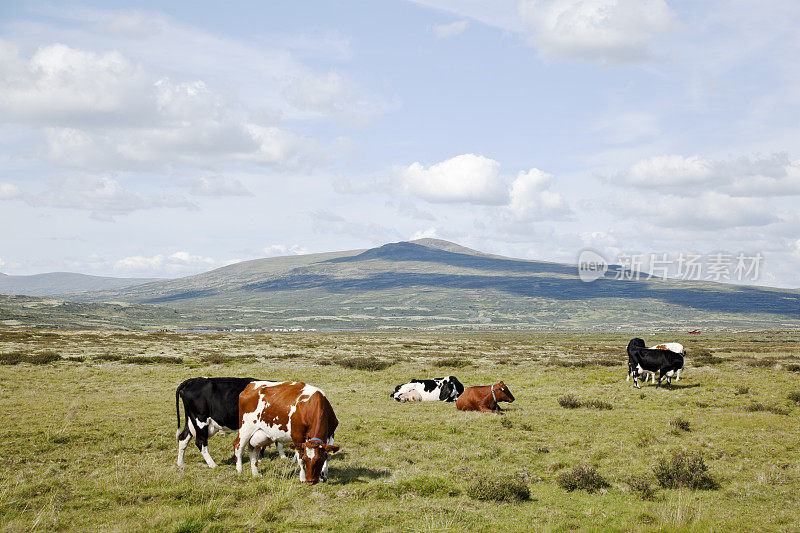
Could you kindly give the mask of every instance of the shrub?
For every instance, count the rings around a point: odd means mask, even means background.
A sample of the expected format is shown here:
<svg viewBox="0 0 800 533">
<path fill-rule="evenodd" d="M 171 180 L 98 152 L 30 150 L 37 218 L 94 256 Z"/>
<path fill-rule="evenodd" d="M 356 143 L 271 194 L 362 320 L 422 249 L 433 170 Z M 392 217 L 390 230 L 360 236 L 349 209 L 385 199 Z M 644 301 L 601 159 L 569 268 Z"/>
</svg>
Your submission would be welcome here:
<svg viewBox="0 0 800 533">
<path fill-rule="evenodd" d="M 735 389 L 734 394 L 739 395 L 744 395 L 749 393 L 750 391 L 749 387 L 745 386 L 740 386 Z"/>
<path fill-rule="evenodd" d="M 210 353 L 205 355 L 201 357 L 201 361 L 205 363 L 212 364 L 223 364 L 231 362 L 234 358 L 230 356 L 224 354 L 218 353 Z"/>
<path fill-rule="evenodd" d="M 787 397 L 789 400 L 795 403 L 800 403 L 800 391 L 793 391 L 788 394 Z"/>
<path fill-rule="evenodd" d="M 572 409 L 582 407 L 583 403 L 580 399 L 570 394 L 562 396 L 558 400 L 560 407 Z"/>
<path fill-rule="evenodd" d="M 592 493 L 600 489 L 610 486 L 608 482 L 601 476 L 594 467 L 579 465 L 573 467 L 571 471 L 563 472 L 557 476 L 557 482 L 561 488 L 569 492 L 577 490 L 585 490 L 590 493 Z"/>
<path fill-rule="evenodd" d="M 456 368 L 460 368 L 472 365 L 472 362 L 467 360 L 456 357 L 447 358 L 439 359 L 433 362 L 433 366 L 437 367 Z"/>
<path fill-rule="evenodd" d="M 41 365 L 49 364 L 53 362 L 58 361 L 62 359 L 62 357 L 53 351 L 46 350 L 37 353 L 28 355 L 24 360 L 32 364 Z"/>
<path fill-rule="evenodd" d="M 124 363 L 144 365 L 149 364 L 183 364 L 183 358 L 175 356 L 130 356 L 122 359 L 123 364 Z"/>
<path fill-rule="evenodd" d="M 513 428 L 513 423 L 510 418 L 504 416 L 501 420 L 501 427 L 509 429 Z"/>
<path fill-rule="evenodd" d="M 123 356 L 116 354 L 100 354 L 93 357 L 93 360 L 98 361 L 121 361 L 123 358 Z"/>
<path fill-rule="evenodd" d="M 750 412 L 771 412 L 775 414 L 781 415 L 785 415 L 790 414 L 788 410 L 782 407 L 775 405 L 765 405 L 759 402 L 752 402 L 746 409 Z"/>
<path fill-rule="evenodd" d="M 632 476 L 626 480 L 626 482 L 632 491 L 638 495 L 641 499 L 651 501 L 655 499 L 656 488 L 651 485 L 651 480 L 648 476 L 634 477 Z"/>
<path fill-rule="evenodd" d="M 530 499 L 530 490 L 527 484 L 522 480 L 516 477 L 510 476 L 499 476 L 497 477 L 488 477 L 477 479 L 468 485 L 466 491 L 467 495 L 474 499 L 482 501 L 492 501 L 513 502 L 526 501 Z"/>
<path fill-rule="evenodd" d="M 380 371 L 394 364 L 394 362 L 392 361 L 383 360 L 373 356 L 369 356 L 367 357 L 355 357 L 343 358 L 335 360 L 336 364 L 349 369 L 373 371 Z"/>
<path fill-rule="evenodd" d="M 599 410 L 610 410 L 614 407 L 609 403 L 600 400 L 596 400 L 591 400 L 587 401 L 584 405 L 595 408 Z"/>
<path fill-rule="evenodd" d="M 655 467 L 655 477 L 661 487 L 666 488 L 676 488 L 685 487 L 694 490 L 714 490 L 719 486 L 716 480 L 711 477 L 703 458 L 700 454 L 681 451 L 661 460 Z"/>
<path fill-rule="evenodd" d="M 680 430 L 688 432 L 691 431 L 690 422 L 680 416 L 675 418 L 670 421 L 670 425 L 676 430 Z"/>
<path fill-rule="evenodd" d="M 789 364 L 785 366 L 786 370 L 793 372 L 800 372 L 800 364 Z"/>
<path fill-rule="evenodd" d="M 751 367 L 756 367 L 760 368 L 773 367 L 776 363 L 775 359 L 767 358 L 762 359 L 756 359 L 748 361 L 747 365 Z"/>
<path fill-rule="evenodd" d="M 13 352 L 4 353 L 0 354 L 0 364 L 5 365 L 15 365 L 20 363 L 24 360 L 25 356 L 24 352 L 17 351 Z"/>
</svg>

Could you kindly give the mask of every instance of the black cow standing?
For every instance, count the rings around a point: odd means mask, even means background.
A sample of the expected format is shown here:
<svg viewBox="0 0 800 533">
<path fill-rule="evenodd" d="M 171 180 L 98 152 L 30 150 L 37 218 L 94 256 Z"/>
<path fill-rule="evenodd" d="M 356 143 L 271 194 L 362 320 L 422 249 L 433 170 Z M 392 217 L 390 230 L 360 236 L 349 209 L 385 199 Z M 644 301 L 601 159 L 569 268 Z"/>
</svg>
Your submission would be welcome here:
<svg viewBox="0 0 800 533">
<path fill-rule="evenodd" d="M 218 432 L 229 433 L 239 430 L 239 395 L 254 378 L 242 378 L 228 377 L 212 378 L 199 377 L 186 380 L 176 388 L 176 406 L 178 429 L 176 436 L 178 440 L 178 466 L 184 466 L 184 454 L 193 436 L 197 446 L 209 467 L 214 468 L 216 464 L 208 452 L 208 439 Z M 184 426 L 181 431 L 179 398 L 183 400 L 185 413 Z"/>
<path fill-rule="evenodd" d="M 629 343 L 627 348 L 628 358 L 629 376 L 633 376 L 634 384 L 639 389 L 638 379 L 639 375 L 645 371 L 653 373 L 659 372 L 658 382 L 657 387 L 661 382 L 666 376 L 668 386 L 671 390 L 671 378 L 684 366 L 684 359 L 683 355 L 670 350 L 660 349 L 647 349 L 644 340 L 638 338 L 634 338 Z"/>
</svg>

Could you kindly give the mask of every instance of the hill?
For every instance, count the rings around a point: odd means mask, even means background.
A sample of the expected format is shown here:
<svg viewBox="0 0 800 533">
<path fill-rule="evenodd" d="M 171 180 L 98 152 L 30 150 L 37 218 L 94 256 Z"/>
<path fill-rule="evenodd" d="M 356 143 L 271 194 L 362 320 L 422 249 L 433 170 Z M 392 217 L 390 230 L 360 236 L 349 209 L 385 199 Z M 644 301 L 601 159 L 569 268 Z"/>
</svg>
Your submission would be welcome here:
<svg viewBox="0 0 800 533">
<path fill-rule="evenodd" d="M 122 278 L 97 276 L 66 272 L 54 272 L 32 275 L 8 275 L 0 273 L 0 294 L 39 296 L 48 296 L 69 293 L 73 293 L 114 289 L 147 283 L 162 280 L 155 278 Z"/>
<path fill-rule="evenodd" d="M 173 308 L 180 314 L 199 318 L 193 328 L 237 327 L 378 328 L 386 327 L 542 329 L 671 329 L 696 328 L 731 329 L 800 327 L 800 291 L 665 279 L 616 280 L 614 267 L 603 278 L 587 284 L 579 279 L 575 265 L 517 259 L 487 254 L 434 238 L 394 243 L 370 249 L 263 259 L 239 263 L 194 276 L 111 290 L 71 295 L 70 299 L 92 302 L 120 301 Z"/>
</svg>

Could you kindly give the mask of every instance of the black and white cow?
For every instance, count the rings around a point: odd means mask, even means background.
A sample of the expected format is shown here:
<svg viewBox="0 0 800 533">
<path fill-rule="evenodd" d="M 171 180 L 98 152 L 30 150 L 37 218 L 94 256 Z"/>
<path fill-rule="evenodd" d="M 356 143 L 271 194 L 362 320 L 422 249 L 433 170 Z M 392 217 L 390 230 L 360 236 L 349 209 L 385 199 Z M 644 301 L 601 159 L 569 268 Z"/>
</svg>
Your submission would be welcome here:
<svg viewBox="0 0 800 533">
<path fill-rule="evenodd" d="M 666 377 L 669 389 L 671 386 L 671 378 L 684 366 L 684 359 L 682 355 L 673 351 L 664 349 L 651 349 L 647 348 L 644 341 L 639 338 L 634 338 L 629 343 L 627 348 L 629 372 L 629 377 L 633 377 L 634 385 L 639 389 L 638 379 L 644 372 L 657 373 L 659 374 L 657 386 Z"/>
<path fill-rule="evenodd" d="M 184 454 L 193 436 L 197 446 L 209 467 L 214 468 L 216 464 L 208 452 L 208 439 L 219 431 L 224 434 L 239 431 L 239 395 L 254 378 L 223 377 L 213 378 L 198 377 L 186 380 L 176 388 L 176 407 L 178 427 L 176 434 L 178 442 L 178 451 L 177 466 L 184 466 Z M 181 430 L 179 399 L 183 401 L 185 416 L 183 429 Z M 285 456 L 281 445 L 279 449 L 280 456 Z"/>
<path fill-rule="evenodd" d="M 391 397 L 398 401 L 408 401 L 413 397 L 416 401 L 417 395 L 415 394 L 408 395 L 409 392 L 416 391 L 419 395 L 419 401 L 439 401 L 452 402 L 456 400 L 464 390 L 464 387 L 455 376 L 449 376 L 445 378 L 425 379 L 420 380 L 414 379 L 406 383 L 397 386 Z"/>
<path fill-rule="evenodd" d="M 686 354 L 684 346 L 682 344 L 675 342 L 670 342 L 666 343 L 662 343 L 649 347 L 652 349 L 660 349 L 669 350 L 684 356 L 684 363 Z M 676 374 L 676 381 L 680 381 L 680 374 L 682 369 L 679 369 Z"/>
</svg>

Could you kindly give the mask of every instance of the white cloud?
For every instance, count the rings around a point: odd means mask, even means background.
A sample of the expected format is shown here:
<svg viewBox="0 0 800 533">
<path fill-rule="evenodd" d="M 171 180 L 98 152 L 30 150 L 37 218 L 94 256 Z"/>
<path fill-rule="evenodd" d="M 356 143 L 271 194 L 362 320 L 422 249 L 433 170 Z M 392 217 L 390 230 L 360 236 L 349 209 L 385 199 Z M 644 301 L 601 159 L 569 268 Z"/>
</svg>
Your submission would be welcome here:
<svg viewBox="0 0 800 533">
<path fill-rule="evenodd" d="M 669 195 L 657 195 L 651 199 L 622 202 L 616 202 L 610 207 L 615 214 L 623 218 L 636 218 L 637 224 L 668 228 L 686 228 L 698 232 L 750 226 L 764 226 L 782 221 L 765 200 L 756 198 L 738 198 L 715 192 L 705 192 L 688 197 Z"/>
<path fill-rule="evenodd" d="M 253 196 L 253 193 L 246 188 L 239 180 L 232 178 L 217 176 L 211 176 L 207 177 L 202 177 L 188 181 L 185 185 L 189 188 L 189 192 L 194 195 L 201 196 L 221 197 L 226 196 Z"/>
<path fill-rule="evenodd" d="M 714 160 L 695 155 L 687 157 L 679 155 L 669 155 L 652 157 L 641 160 L 622 173 L 611 178 L 612 182 L 644 189 L 665 191 L 677 195 L 694 196 L 699 191 L 711 189 L 715 191 L 738 197 L 760 197 L 800 195 L 800 161 L 790 161 L 786 153 L 778 153 L 768 157 L 753 158 L 743 157 L 727 160 Z"/>
<path fill-rule="evenodd" d="M 463 154 L 425 168 L 421 163 L 416 162 L 406 167 L 397 169 L 397 175 L 406 193 L 436 203 L 456 203 L 463 202 L 476 204 L 493 205 L 504 204 L 508 199 L 508 192 L 503 179 L 500 175 L 500 162 L 476 154 Z"/>
<path fill-rule="evenodd" d="M 22 196 L 22 192 L 18 186 L 14 184 L 4 182 L 0 182 L 0 200 L 8 200 L 18 198 Z"/>
<path fill-rule="evenodd" d="M 677 22 L 676 16 L 664 0 L 521 0 L 518 5 L 519 13 L 529 37 L 527 42 L 537 48 L 539 55 L 546 60 L 573 60 L 597 62 L 609 66 L 640 63 L 650 57 L 649 45 L 654 36 L 675 30 Z"/>
<path fill-rule="evenodd" d="M 265 247 L 262 251 L 265 257 L 269 257 L 293 255 L 303 255 L 309 253 L 307 249 L 300 245 L 296 244 L 289 246 L 281 244 L 276 244 Z"/>
<path fill-rule="evenodd" d="M 168 255 L 162 254 L 158 254 L 151 256 L 130 256 L 114 261 L 112 266 L 116 270 L 134 272 L 175 272 L 201 268 L 206 269 L 219 263 L 215 259 L 198 255 L 194 255 L 184 251 L 178 251 Z"/>
<path fill-rule="evenodd" d="M 800 259 L 800 239 L 796 240 L 790 244 L 791 253 L 795 258 Z M 2 264 L 1 262 L 0 265 Z"/>
<path fill-rule="evenodd" d="M 435 25 L 433 28 L 434 33 L 440 38 L 446 38 L 458 35 L 464 32 L 467 28 L 469 24 L 468 21 L 462 20 L 463 21 L 458 21 L 447 24 Z"/>
<path fill-rule="evenodd" d="M 194 204 L 181 197 L 169 196 L 150 196 L 140 194 L 125 188 L 116 180 L 106 177 L 71 177 L 51 181 L 46 189 L 39 194 L 25 194 L 25 201 L 34 206 L 84 210 L 90 211 L 93 218 L 104 220 L 112 220 L 114 216 L 130 213 L 134 211 L 165 207 L 183 207 L 189 209 L 197 208 Z"/>
<path fill-rule="evenodd" d="M 436 227 L 430 227 L 423 230 L 419 230 L 412 234 L 409 240 L 414 240 L 426 238 L 434 238 L 438 237 Z"/>
<path fill-rule="evenodd" d="M 562 217 L 570 212 L 563 198 L 560 194 L 550 190 L 554 176 L 532 167 L 529 171 L 520 172 L 515 180 L 511 184 L 508 209 L 516 220 L 535 220 L 550 219 Z"/>
</svg>

